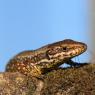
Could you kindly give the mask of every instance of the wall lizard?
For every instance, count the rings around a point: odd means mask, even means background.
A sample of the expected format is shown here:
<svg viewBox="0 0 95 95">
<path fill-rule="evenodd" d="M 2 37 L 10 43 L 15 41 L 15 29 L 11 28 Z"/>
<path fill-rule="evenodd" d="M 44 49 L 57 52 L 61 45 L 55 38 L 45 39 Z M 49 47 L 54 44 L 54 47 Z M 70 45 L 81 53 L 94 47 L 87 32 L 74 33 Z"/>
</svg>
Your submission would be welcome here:
<svg viewBox="0 0 95 95">
<path fill-rule="evenodd" d="M 73 63 L 71 59 L 74 57 L 75 57 L 81 54 L 86 51 L 87 47 L 88 46 L 84 43 L 75 41 L 70 39 L 66 39 L 66 40 L 61 41 L 50 44 L 49 44 L 38 49 L 31 51 L 33 50 L 28 51 L 24 51 L 18 54 L 11 59 L 8 63 L 6 67 L 6 71 L 9 72 L 19 72 L 26 75 L 36 76 L 36 77 L 43 74 L 48 72 L 48 70 L 52 70 L 59 67 L 61 64 L 66 63 L 70 64 L 74 66 L 78 64 Z"/>
</svg>

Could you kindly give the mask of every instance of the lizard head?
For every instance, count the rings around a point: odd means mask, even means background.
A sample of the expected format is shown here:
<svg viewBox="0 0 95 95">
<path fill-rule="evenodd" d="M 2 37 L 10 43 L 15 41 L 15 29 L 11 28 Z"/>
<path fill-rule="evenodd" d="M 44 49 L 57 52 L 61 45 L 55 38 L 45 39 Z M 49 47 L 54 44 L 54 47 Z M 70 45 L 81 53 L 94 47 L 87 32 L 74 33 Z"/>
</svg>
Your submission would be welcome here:
<svg viewBox="0 0 95 95">
<path fill-rule="evenodd" d="M 50 59 L 60 59 L 58 60 L 70 59 L 81 54 L 86 51 L 87 47 L 88 46 L 84 43 L 75 41 L 70 39 L 67 39 L 65 40 L 51 44 L 48 46 L 49 50 L 48 50 L 47 54 Z"/>
</svg>

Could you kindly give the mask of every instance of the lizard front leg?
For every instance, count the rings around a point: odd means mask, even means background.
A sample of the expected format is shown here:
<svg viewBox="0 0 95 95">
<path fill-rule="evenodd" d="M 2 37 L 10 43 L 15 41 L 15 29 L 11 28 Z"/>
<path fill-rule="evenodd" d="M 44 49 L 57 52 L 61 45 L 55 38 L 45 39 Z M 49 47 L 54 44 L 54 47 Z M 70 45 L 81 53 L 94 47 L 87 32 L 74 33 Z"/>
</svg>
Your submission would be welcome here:
<svg viewBox="0 0 95 95">
<path fill-rule="evenodd" d="M 66 61 L 66 63 L 70 65 L 72 67 L 77 67 L 85 65 L 87 65 L 87 63 L 82 63 L 74 62 L 74 61 L 70 59 L 71 60 Z"/>
</svg>

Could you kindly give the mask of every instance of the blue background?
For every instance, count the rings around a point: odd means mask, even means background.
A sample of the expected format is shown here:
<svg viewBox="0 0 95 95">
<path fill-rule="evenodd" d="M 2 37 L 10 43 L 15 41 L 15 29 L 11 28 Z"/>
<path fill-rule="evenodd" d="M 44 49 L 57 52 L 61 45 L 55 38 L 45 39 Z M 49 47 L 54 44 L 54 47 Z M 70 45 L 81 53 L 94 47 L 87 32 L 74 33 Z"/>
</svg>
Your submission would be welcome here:
<svg viewBox="0 0 95 95">
<path fill-rule="evenodd" d="M 73 39 L 79 41 L 85 42 L 85 43 L 89 44 L 89 36 L 87 32 L 88 30 L 88 8 L 89 6 L 87 0 L 0 0 L 0 71 L 4 71 L 5 66 L 9 59 L 19 52 L 25 50 L 32 50 L 40 47 L 49 43 L 69 38 L 69 39 Z M 88 54 L 86 53 L 79 57 L 79 61 L 82 62 L 87 62 L 88 58 Z"/>
</svg>

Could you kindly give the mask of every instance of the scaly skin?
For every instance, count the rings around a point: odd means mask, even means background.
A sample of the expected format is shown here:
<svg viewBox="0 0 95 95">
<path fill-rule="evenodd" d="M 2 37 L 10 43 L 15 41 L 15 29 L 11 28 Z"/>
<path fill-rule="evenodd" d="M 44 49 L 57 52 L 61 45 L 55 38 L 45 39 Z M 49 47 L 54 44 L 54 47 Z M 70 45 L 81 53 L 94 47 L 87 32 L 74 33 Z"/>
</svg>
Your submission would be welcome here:
<svg viewBox="0 0 95 95">
<path fill-rule="evenodd" d="M 10 60 L 6 67 L 6 71 L 9 72 L 19 72 L 26 75 L 36 76 L 36 77 L 40 75 L 48 72 L 48 70 L 50 70 L 54 69 L 58 67 L 62 64 L 67 62 L 69 65 L 69 61 L 71 61 L 71 58 L 75 57 L 81 54 L 86 51 L 87 47 L 87 45 L 81 42 L 74 41 L 69 39 L 67 39 L 62 41 L 61 41 L 47 45 L 36 50 L 30 51 L 25 51 L 20 53 Z M 71 64 L 74 65 L 75 67 L 75 64 Z"/>
</svg>

